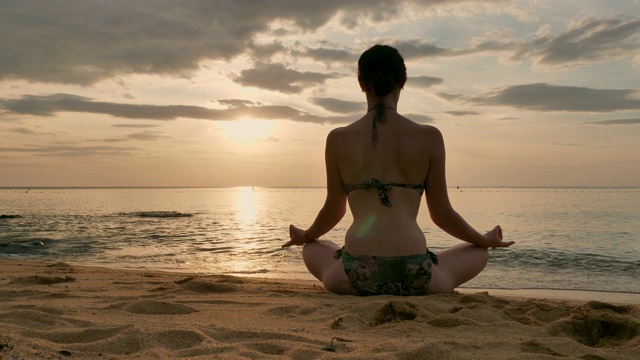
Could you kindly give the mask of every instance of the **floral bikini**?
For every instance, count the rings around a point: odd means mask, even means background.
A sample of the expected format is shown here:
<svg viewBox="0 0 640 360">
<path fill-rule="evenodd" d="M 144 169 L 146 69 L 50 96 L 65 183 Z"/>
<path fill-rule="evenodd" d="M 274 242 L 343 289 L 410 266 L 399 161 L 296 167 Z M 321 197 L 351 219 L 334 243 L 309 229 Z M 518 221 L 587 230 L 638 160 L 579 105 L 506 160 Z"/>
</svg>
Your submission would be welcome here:
<svg viewBox="0 0 640 360">
<path fill-rule="evenodd" d="M 403 256 L 383 256 L 355 255 L 345 251 L 343 247 L 335 252 L 334 258 L 338 259 L 342 258 L 343 267 L 352 286 L 360 296 L 377 295 L 394 295 L 398 296 L 421 295 L 429 294 L 432 271 L 432 264 L 438 264 L 437 255 L 427 249 L 425 254 L 419 254 Z"/>
</svg>

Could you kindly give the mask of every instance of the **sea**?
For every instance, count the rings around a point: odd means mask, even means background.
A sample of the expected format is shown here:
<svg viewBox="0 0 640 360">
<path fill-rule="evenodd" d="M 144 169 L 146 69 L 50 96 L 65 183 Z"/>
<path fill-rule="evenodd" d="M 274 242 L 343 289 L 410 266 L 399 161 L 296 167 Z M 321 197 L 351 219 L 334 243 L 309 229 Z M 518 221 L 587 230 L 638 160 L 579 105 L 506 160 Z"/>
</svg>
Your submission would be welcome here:
<svg viewBox="0 0 640 360">
<path fill-rule="evenodd" d="M 226 188 L 0 188 L 0 258 L 56 262 L 117 268 L 307 280 L 315 279 L 306 271 L 299 247 L 281 249 L 287 240 L 289 223 L 305 228 L 311 224 L 322 205 L 326 194 L 324 188 L 287 188 L 237 187 Z M 502 226 L 505 240 L 517 242 L 512 247 L 491 250 L 489 263 L 483 272 L 462 287 L 486 289 L 545 289 L 640 293 L 640 188 L 450 188 L 449 194 L 453 207 L 478 231 L 489 230 L 498 224 Z M 430 249 L 436 253 L 461 242 L 433 225 L 424 202 L 417 217 Z M 323 237 L 343 246 L 345 233 L 352 219 L 348 211 L 343 220 Z"/>
</svg>

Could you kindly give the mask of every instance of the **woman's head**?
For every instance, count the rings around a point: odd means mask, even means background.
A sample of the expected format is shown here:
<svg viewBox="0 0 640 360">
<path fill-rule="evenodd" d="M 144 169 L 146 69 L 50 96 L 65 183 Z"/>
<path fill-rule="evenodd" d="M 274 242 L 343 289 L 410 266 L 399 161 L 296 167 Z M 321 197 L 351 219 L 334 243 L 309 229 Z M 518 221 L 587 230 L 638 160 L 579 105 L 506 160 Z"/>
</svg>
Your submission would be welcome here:
<svg viewBox="0 0 640 360">
<path fill-rule="evenodd" d="M 358 62 L 358 79 L 365 90 L 376 96 L 381 97 L 385 96 L 392 92 L 394 85 L 403 86 L 406 80 L 406 69 L 403 58 L 395 48 L 385 45 L 375 45 L 363 53 Z"/>
</svg>

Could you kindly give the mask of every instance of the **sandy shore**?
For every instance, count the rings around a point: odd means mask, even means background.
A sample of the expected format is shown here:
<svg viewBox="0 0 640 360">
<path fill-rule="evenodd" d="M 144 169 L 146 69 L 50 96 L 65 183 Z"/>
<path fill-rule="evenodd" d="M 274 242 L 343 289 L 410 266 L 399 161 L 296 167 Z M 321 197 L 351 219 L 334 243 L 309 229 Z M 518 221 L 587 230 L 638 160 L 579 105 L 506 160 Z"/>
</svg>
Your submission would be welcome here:
<svg viewBox="0 0 640 360">
<path fill-rule="evenodd" d="M 461 294 L 406 298 L 385 296 L 364 298 L 334 295 L 325 291 L 315 282 L 194 275 L 145 271 L 131 271 L 47 263 L 0 260 L 0 359 L 118 359 L 122 358 L 265 359 L 274 358 L 310 359 L 335 358 L 364 359 L 548 359 L 559 357 L 590 360 L 611 359 L 640 359 L 640 305 L 595 301 L 516 297 L 464 290 Z"/>
</svg>

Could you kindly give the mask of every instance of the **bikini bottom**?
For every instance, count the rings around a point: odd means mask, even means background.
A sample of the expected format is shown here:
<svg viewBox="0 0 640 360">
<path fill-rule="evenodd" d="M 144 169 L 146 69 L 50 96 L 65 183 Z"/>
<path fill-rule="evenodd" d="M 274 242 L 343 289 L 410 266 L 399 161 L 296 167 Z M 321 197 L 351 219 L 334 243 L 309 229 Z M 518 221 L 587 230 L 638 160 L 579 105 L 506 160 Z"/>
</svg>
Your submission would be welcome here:
<svg viewBox="0 0 640 360">
<path fill-rule="evenodd" d="M 419 254 L 403 256 L 382 256 L 356 255 L 346 252 L 343 247 L 335 252 L 334 258 L 342 260 L 345 272 L 352 286 L 360 296 L 379 295 L 395 295 L 399 296 L 422 295 L 428 295 L 432 272 L 432 264 L 438 264 L 437 255 L 428 250 L 423 254 Z"/>
</svg>

